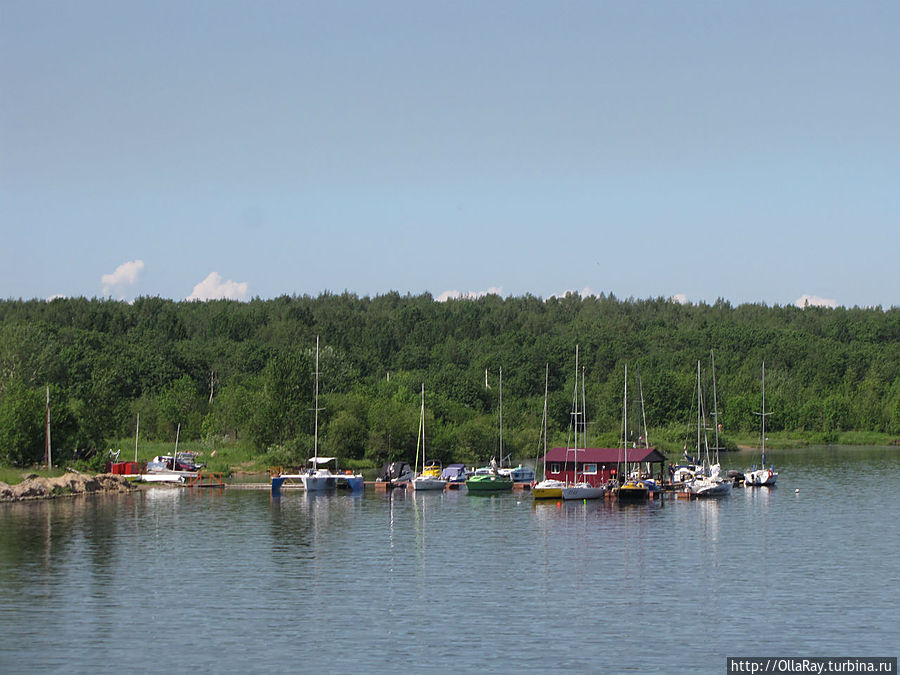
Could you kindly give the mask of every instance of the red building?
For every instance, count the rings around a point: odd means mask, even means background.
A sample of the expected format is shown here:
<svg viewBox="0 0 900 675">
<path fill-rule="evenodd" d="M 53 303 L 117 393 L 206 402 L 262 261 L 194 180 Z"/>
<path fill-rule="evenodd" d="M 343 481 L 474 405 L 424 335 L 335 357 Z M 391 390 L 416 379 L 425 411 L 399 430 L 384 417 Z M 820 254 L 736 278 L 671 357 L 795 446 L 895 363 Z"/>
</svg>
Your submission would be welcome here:
<svg viewBox="0 0 900 675">
<path fill-rule="evenodd" d="M 546 478 L 570 482 L 583 480 L 594 486 L 604 485 L 611 480 L 625 474 L 623 466 L 625 459 L 625 450 L 621 448 L 595 448 L 577 449 L 577 466 L 575 449 L 560 447 L 556 447 L 548 451 L 546 457 Z M 666 457 L 654 448 L 628 448 L 627 459 L 631 471 L 635 470 L 635 464 L 640 463 L 642 472 L 646 474 L 649 466 L 649 476 L 662 481 Z"/>
</svg>

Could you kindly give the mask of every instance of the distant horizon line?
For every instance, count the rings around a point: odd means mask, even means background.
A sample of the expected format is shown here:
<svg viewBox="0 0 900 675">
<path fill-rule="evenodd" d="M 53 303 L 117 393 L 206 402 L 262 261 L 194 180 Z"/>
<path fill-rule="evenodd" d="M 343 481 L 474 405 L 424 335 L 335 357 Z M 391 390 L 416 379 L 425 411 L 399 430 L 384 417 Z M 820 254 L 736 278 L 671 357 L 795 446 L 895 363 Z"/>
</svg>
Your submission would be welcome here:
<svg viewBox="0 0 900 675">
<path fill-rule="evenodd" d="M 328 289 L 324 289 L 315 294 L 309 292 L 299 293 L 285 293 L 268 297 L 257 296 L 239 298 L 229 297 L 194 297 L 177 299 L 156 294 L 137 295 L 130 299 L 108 295 L 93 296 L 56 294 L 46 298 L 34 297 L 28 299 L 7 297 L 2 302 L 52 302 L 56 300 L 81 300 L 132 304 L 143 299 L 158 299 L 175 303 L 227 301 L 236 303 L 267 302 L 283 298 L 305 298 L 314 299 L 331 296 L 351 296 L 361 299 L 376 299 L 393 295 L 410 298 L 430 297 L 434 303 L 478 301 L 488 297 L 497 297 L 503 300 L 531 298 L 544 302 L 575 296 L 583 300 L 590 298 L 628 303 L 657 302 L 661 301 L 677 305 L 702 307 L 723 304 L 733 307 L 750 306 L 761 306 L 769 308 L 795 307 L 801 309 L 809 308 L 830 309 L 855 309 L 889 311 L 897 309 L 897 304 L 886 308 L 882 305 L 858 305 L 848 306 L 833 300 L 822 299 L 815 296 L 804 295 L 793 302 L 784 304 L 768 302 L 764 300 L 736 302 L 721 296 L 714 301 L 703 300 L 693 301 L 682 295 L 637 297 L 633 295 L 626 297 L 617 296 L 613 291 L 606 292 L 580 291 L 569 290 L 562 294 L 554 293 L 545 297 L 529 292 L 520 294 L 504 293 L 502 287 L 480 292 L 445 291 L 437 296 L 429 291 L 419 292 L 392 290 L 372 294 L 353 291 L 348 289 L 338 292 Z"/>
</svg>

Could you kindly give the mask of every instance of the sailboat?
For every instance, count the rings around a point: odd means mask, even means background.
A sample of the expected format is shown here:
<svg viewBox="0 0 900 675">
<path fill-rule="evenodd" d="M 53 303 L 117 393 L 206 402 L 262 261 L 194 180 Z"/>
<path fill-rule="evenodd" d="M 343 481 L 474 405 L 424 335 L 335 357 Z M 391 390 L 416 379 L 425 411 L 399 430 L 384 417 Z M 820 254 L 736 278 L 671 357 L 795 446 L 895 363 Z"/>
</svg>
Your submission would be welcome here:
<svg viewBox="0 0 900 675">
<path fill-rule="evenodd" d="M 627 384 L 628 380 L 627 369 L 627 364 L 625 364 L 624 390 L 623 405 L 623 427 L 624 455 L 623 482 L 616 490 L 616 496 L 619 501 L 642 501 L 649 498 L 650 488 L 639 476 L 631 477 L 628 474 L 628 437 L 627 414 L 628 401 L 627 396 Z"/>
<path fill-rule="evenodd" d="M 578 412 L 578 348 L 576 345 L 576 376 L 573 419 L 574 433 L 574 468 L 573 475 L 575 482 L 571 484 L 567 484 L 560 490 L 563 500 L 575 500 L 596 499 L 602 497 L 606 491 L 605 485 L 595 486 L 586 481 L 583 473 L 581 482 L 577 480 L 578 462 L 578 416 L 582 415 L 582 442 L 587 449 L 586 436 L 586 411 L 584 389 L 584 370 L 582 366 L 582 411 Z"/>
<path fill-rule="evenodd" d="M 336 476 L 325 465 L 336 458 L 318 456 L 318 413 L 320 409 L 318 402 L 319 380 L 319 339 L 317 335 L 315 369 L 315 397 L 314 420 L 314 456 L 308 460 L 310 465 L 305 472 L 301 474 L 300 479 L 303 486 L 308 492 L 334 489 L 337 483 Z"/>
<path fill-rule="evenodd" d="M 493 457 L 489 466 L 477 469 L 474 475 L 469 476 L 465 482 L 469 493 L 477 494 L 512 491 L 513 481 L 510 475 L 501 473 L 501 466 Z M 499 454 L 502 464 L 503 452 L 502 401 L 502 367 L 499 378 Z"/>
<path fill-rule="evenodd" d="M 320 409 L 318 404 L 319 384 L 319 339 L 317 335 L 316 344 L 315 366 L 314 455 L 308 461 L 309 465 L 306 470 L 298 474 L 283 474 L 272 477 L 272 486 L 273 494 L 280 493 L 281 486 L 287 481 L 291 482 L 299 480 L 305 490 L 310 493 L 316 493 L 333 490 L 338 486 L 338 482 L 354 491 L 364 489 L 364 480 L 361 474 L 341 474 L 333 473 L 326 465 L 336 461 L 336 457 L 319 457 L 318 452 L 318 413 Z"/>
<path fill-rule="evenodd" d="M 704 497 L 723 496 L 731 493 L 732 483 L 722 478 L 717 456 L 715 465 L 710 460 L 708 439 L 706 435 L 705 418 L 703 411 L 703 401 L 700 374 L 700 364 L 698 360 L 697 369 L 698 414 L 697 427 L 697 449 L 698 457 L 701 453 L 701 447 L 705 448 L 705 456 L 702 469 L 689 480 L 685 482 L 684 489 L 695 496 Z M 701 431 L 703 442 L 701 446 Z"/>
<path fill-rule="evenodd" d="M 549 371 L 549 364 L 547 364 L 545 371 L 545 392 L 541 433 L 541 438 L 543 441 L 543 466 L 542 470 L 543 480 L 537 483 L 533 486 L 532 493 L 534 499 L 558 499 L 562 498 L 562 488 L 566 485 L 563 481 L 546 478 L 547 435 L 548 433 L 548 393 Z"/>
<path fill-rule="evenodd" d="M 416 462 L 418 463 L 419 450 L 421 447 L 422 461 L 422 473 L 415 478 L 409 485 L 414 491 L 439 490 L 443 490 L 447 482 L 440 477 L 440 467 L 436 476 L 426 470 L 425 417 L 424 384 L 422 384 L 421 397 L 421 410 L 419 430 L 417 442 L 417 453 Z"/>
<path fill-rule="evenodd" d="M 758 470 L 755 466 L 749 471 L 744 473 L 744 484 L 748 487 L 757 487 L 761 486 L 770 487 L 775 485 L 778 475 L 774 470 L 774 466 L 766 467 L 766 454 L 765 443 L 766 439 L 765 428 L 765 417 L 769 414 L 765 410 L 765 365 L 763 360 L 762 367 L 762 412 L 754 414 L 760 415 L 761 419 L 762 436 L 761 445 L 761 466 Z"/>
</svg>

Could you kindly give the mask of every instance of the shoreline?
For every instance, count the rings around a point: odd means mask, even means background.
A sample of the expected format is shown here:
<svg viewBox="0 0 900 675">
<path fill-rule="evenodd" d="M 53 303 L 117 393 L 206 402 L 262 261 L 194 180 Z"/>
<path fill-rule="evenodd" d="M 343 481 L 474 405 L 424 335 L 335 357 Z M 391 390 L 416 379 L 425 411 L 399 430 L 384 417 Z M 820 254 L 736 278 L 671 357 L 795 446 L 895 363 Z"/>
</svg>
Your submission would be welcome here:
<svg viewBox="0 0 900 675">
<path fill-rule="evenodd" d="M 104 473 L 92 475 L 69 468 L 62 476 L 48 477 L 32 474 L 19 483 L 10 484 L 0 481 L 0 504 L 94 494 L 126 493 L 153 487 L 178 487 L 167 483 L 141 483 L 130 480 L 121 475 Z M 900 438 L 885 444 L 847 443 L 820 444 L 798 441 L 783 447 L 781 443 L 767 444 L 767 452 L 782 453 L 805 449 L 812 446 L 843 448 L 862 447 L 882 447 L 886 449 L 900 450 Z M 240 478 L 266 475 L 266 471 L 254 471 L 243 467 L 231 470 L 229 478 L 240 484 Z M 721 452 L 724 457 L 731 455 L 757 452 L 761 449 L 759 445 L 736 444 L 736 450 Z M 670 454 L 662 450 L 670 463 L 680 462 L 680 451 Z"/>
<path fill-rule="evenodd" d="M 32 476 L 19 483 L 12 485 L 0 482 L 0 503 L 12 503 L 24 501 L 38 500 L 89 494 L 120 493 L 133 491 L 136 487 L 132 482 L 119 475 L 105 474 L 89 475 L 70 469 L 64 475 L 57 477 Z"/>
</svg>

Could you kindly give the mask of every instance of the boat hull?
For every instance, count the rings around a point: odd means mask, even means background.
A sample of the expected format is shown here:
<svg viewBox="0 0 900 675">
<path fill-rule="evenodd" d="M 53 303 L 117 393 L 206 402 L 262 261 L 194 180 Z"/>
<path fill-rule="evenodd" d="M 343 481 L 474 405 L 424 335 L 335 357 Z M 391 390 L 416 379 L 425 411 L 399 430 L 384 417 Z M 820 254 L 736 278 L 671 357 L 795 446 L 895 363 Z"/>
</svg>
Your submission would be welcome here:
<svg viewBox="0 0 900 675">
<path fill-rule="evenodd" d="M 281 474 L 283 475 L 272 476 L 271 483 L 273 494 L 281 494 L 281 488 L 286 485 L 294 487 L 298 484 L 307 491 L 311 493 L 319 493 L 332 491 L 336 489 L 349 490 L 355 493 L 364 491 L 365 487 L 364 477 L 360 474 L 342 474 L 320 475 L 298 474 Z"/>
<path fill-rule="evenodd" d="M 644 484 L 634 484 L 627 483 L 616 490 L 616 496 L 619 501 L 645 501 L 649 499 L 650 490 Z"/>
<path fill-rule="evenodd" d="M 533 486 L 532 491 L 534 499 L 562 499 L 562 488 L 566 486 L 562 481 L 551 479 L 546 479 Z"/>
<path fill-rule="evenodd" d="M 138 479 L 142 482 L 184 483 L 186 478 L 193 478 L 197 477 L 198 473 L 188 472 L 157 471 L 138 475 Z"/>
<path fill-rule="evenodd" d="M 764 469 L 744 473 L 744 484 L 748 487 L 770 487 L 775 485 L 778 474 L 771 470 Z"/>
<path fill-rule="evenodd" d="M 410 480 L 376 480 L 375 482 L 376 488 L 384 490 L 405 489 L 413 482 Z"/>
<path fill-rule="evenodd" d="M 696 480 L 686 486 L 688 491 L 695 496 L 700 497 L 712 497 L 725 496 L 731 494 L 732 482 L 721 480 L 717 481 L 711 480 Z"/>
<path fill-rule="evenodd" d="M 606 488 L 602 486 L 595 487 L 595 486 L 585 485 L 587 486 L 572 486 L 561 488 L 561 492 L 563 500 L 575 500 L 598 499 L 603 497 L 606 492 Z"/>
<path fill-rule="evenodd" d="M 300 479 L 303 486 L 307 491 L 312 492 L 331 490 L 335 489 L 337 484 L 337 477 L 333 475 L 302 475 Z"/>
<path fill-rule="evenodd" d="M 466 483 L 467 488 L 470 493 L 494 493 L 508 491 L 512 490 L 513 483 L 510 478 L 502 476 L 495 476 L 475 476 L 468 479 Z"/>
<path fill-rule="evenodd" d="M 348 475 L 338 476 L 337 482 L 337 486 L 339 489 L 344 488 L 348 489 L 354 492 L 362 492 L 365 488 L 364 477 L 360 474 L 356 474 L 354 475 Z"/>
<path fill-rule="evenodd" d="M 536 487 L 532 489 L 533 499 L 562 499 L 562 487 L 554 487 L 538 488 Z"/>
<path fill-rule="evenodd" d="M 444 489 L 446 485 L 446 481 L 438 478 L 425 477 L 423 476 L 411 481 L 409 485 L 415 491 L 439 491 Z"/>
</svg>

